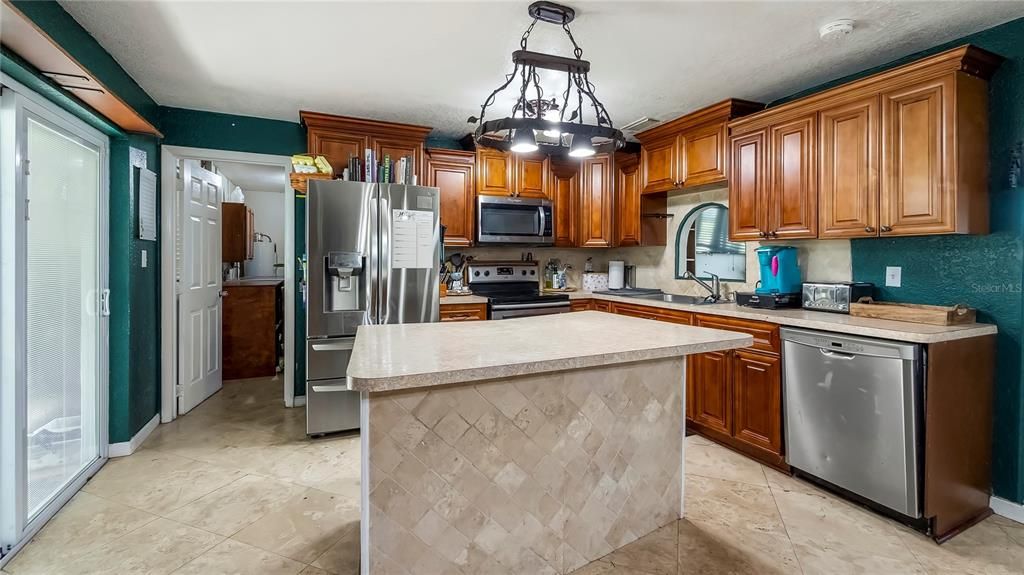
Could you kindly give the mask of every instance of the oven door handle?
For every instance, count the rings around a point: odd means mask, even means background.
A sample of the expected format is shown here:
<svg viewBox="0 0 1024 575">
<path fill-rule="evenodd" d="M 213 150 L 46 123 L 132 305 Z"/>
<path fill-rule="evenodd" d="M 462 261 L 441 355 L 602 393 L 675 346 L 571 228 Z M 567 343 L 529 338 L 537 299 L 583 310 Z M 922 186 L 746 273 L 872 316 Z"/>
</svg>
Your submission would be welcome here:
<svg viewBox="0 0 1024 575">
<path fill-rule="evenodd" d="M 570 303 L 567 301 L 562 302 L 531 303 L 515 304 L 504 304 L 492 305 L 492 310 L 497 311 L 524 309 L 549 308 L 558 307 L 569 307 Z"/>
</svg>

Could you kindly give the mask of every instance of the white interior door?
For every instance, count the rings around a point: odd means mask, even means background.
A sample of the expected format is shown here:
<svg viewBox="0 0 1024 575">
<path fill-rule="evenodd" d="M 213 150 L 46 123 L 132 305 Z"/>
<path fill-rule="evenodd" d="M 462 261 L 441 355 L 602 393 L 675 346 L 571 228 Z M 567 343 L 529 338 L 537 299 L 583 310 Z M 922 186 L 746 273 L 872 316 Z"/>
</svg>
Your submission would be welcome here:
<svg viewBox="0 0 1024 575">
<path fill-rule="evenodd" d="M 179 365 L 178 374 L 178 413 L 185 414 L 222 387 L 221 355 L 222 331 L 221 211 L 220 204 L 222 199 L 221 176 L 202 168 L 196 161 L 187 160 L 182 163 L 183 186 L 181 218 L 182 280 L 179 299 L 178 332 Z"/>
<path fill-rule="evenodd" d="M 17 93 L 5 87 L 2 98 L 3 134 L 0 146 L 0 163 L 3 167 L 0 254 L 3 264 L 0 292 L 3 353 L 0 362 L 3 383 L 0 398 L 0 545 L 18 545 L 54 514 L 106 458 L 107 336 L 109 293 L 107 286 L 107 138 L 29 93 Z"/>
</svg>

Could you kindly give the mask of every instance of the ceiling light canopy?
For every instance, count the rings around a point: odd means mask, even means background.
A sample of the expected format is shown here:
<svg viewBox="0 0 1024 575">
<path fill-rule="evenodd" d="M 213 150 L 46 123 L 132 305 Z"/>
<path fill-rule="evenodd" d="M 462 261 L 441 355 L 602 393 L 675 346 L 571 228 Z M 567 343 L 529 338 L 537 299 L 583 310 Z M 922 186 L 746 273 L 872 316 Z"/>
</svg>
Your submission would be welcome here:
<svg viewBox="0 0 1024 575">
<path fill-rule="evenodd" d="M 568 154 L 574 157 L 585 157 L 600 152 L 610 152 L 622 147 L 626 141 L 622 132 L 614 127 L 605 107 L 594 94 L 595 85 L 589 79 L 590 62 L 582 59 L 583 51 L 576 42 L 568 26 L 576 14 L 572 8 L 547 1 L 538 1 L 530 5 L 528 11 L 533 20 L 521 38 L 521 49 L 512 53 L 514 68 L 501 85 L 490 94 L 482 105 L 479 118 L 470 116 L 468 122 L 479 124 L 473 135 L 477 145 L 523 153 L 539 151 L 546 154 Z M 538 21 L 560 25 L 573 45 L 573 58 L 528 51 L 528 37 Z M 518 88 L 513 86 L 516 98 L 510 114 L 504 118 L 485 120 L 488 108 L 493 105 L 498 94 L 518 81 Z M 545 98 L 537 69 L 553 70 L 564 74 L 565 87 L 559 97 Z"/>
</svg>

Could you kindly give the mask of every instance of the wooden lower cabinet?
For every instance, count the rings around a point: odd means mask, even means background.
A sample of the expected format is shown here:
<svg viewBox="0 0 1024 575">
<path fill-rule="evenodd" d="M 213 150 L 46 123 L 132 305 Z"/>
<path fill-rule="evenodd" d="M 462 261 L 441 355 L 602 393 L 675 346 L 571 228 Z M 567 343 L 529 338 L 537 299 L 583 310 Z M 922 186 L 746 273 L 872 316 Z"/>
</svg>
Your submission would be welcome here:
<svg viewBox="0 0 1024 575">
<path fill-rule="evenodd" d="M 283 280 L 235 280 L 224 284 L 222 333 L 223 337 L 223 380 L 271 376 L 276 374 L 279 356 L 283 354 L 278 343 L 279 338 L 283 339 Z"/>
<path fill-rule="evenodd" d="M 441 322 L 465 321 L 476 321 L 487 320 L 487 303 L 475 303 L 463 304 L 440 304 L 439 315 Z"/>
<path fill-rule="evenodd" d="M 687 405 L 692 405 L 692 421 L 705 429 L 715 431 L 726 436 L 731 435 L 732 412 L 733 408 L 730 371 L 730 352 L 711 352 L 688 357 L 689 390 L 693 394 L 686 398 Z"/>
<path fill-rule="evenodd" d="M 687 429 L 716 440 L 766 464 L 785 470 L 782 417 L 781 347 L 777 325 L 761 322 L 697 314 L 693 317 L 696 326 L 748 333 L 754 337 L 754 345 L 749 348 L 693 355 L 688 358 L 687 373 Z"/>
<path fill-rule="evenodd" d="M 570 311 L 576 312 L 577 311 L 586 311 L 594 309 L 593 304 L 594 300 L 590 299 L 577 299 L 570 301 Z"/>
<path fill-rule="evenodd" d="M 781 356 L 739 348 L 731 353 L 731 374 L 733 402 L 733 427 L 732 434 L 735 439 L 779 456 L 782 451 Z"/>
</svg>

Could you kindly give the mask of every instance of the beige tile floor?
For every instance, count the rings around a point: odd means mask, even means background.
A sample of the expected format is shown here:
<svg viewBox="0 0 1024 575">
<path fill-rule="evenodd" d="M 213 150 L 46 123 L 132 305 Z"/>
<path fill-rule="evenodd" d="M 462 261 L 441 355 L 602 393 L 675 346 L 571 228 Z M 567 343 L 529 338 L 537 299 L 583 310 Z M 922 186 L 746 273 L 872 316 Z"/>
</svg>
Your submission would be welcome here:
<svg viewBox="0 0 1024 575">
<path fill-rule="evenodd" d="M 281 407 L 280 381 L 264 379 L 225 383 L 224 389 L 190 414 L 169 425 L 161 426 L 135 455 L 111 461 L 5 568 L 3 575 L 121 574 L 353 574 L 358 572 L 358 527 L 359 445 L 355 436 L 309 441 L 304 437 L 304 410 Z M 804 483 L 773 471 L 695 435 L 687 439 L 686 517 L 577 571 L 574 575 L 806 574 L 987 574 L 1024 573 L 1024 525 L 993 516 L 941 547 L 907 529 Z"/>
</svg>

